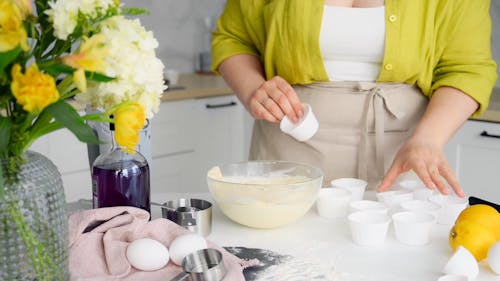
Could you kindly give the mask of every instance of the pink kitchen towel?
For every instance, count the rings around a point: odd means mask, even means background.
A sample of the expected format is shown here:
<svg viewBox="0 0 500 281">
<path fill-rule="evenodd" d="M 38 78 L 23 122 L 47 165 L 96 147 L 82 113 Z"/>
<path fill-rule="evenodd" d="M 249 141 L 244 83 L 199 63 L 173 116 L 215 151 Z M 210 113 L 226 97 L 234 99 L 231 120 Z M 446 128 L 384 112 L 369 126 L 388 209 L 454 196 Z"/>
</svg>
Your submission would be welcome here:
<svg viewBox="0 0 500 281">
<path fill-rule="evenodd" d="M 69 267 L 72 281 L 104 281 L 113 280 L 136 281 L 160 281 L 170 280 L 182 271 L 182 267 L 178 266 L 171 261 L 162 269 L 150 272 L 140 271 L 132 267 L 126 257 L 126 248 L 133 241 L 140 238 L 149 238 L 154 239 L 164 244 L 167 248 L 176 237 L 190 232 L 182 227 L 166 219 L 161 218 L 149 221 L 149 213 L 141 209 L 132 207 L 110 207 L 81 211 L 70 214 L 68 218 L 69 230 Z M 234 281 L 245 280 L 242 272 L 245 267 L 255 265 L 255 261 L 249 261 L 240 259 L 214 243 L 207 241 L 209 248 L 215 248 L 222 252 L 227 272 L 224 281 Z"/>
</svg>

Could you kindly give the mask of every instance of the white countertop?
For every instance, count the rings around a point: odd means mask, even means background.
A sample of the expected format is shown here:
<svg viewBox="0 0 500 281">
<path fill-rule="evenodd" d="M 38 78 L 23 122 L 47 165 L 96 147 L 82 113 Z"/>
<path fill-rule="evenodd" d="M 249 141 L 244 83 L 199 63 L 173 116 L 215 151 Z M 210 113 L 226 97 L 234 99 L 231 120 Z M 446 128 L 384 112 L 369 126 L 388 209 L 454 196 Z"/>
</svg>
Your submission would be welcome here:
<svg viewBox="0 0 500 281">
<path fill-rule="evenodd" d="M 361 280 L 372 281 L 435 281 L 442 275 L 441 270 L 453 253 L 448 244 L 448 233 L 451 226 L 443 225 L 435 225 L 432 232 L 430 243 L 425 246 L 406 246 L 395 240 L 392 225 L 389 230 L 388 236 L 383 247 L 364 247 L 358 246 L 352 242 L 346 219 L 324 219 L 318 215 L 314 206 L 302 219 L 290 225 L 278 229 L 262 230 L 249 228 L 238 224 L 225 217 L 214 203 L 212 233 L 206 238 L 222 246 L 238 246 L 267 249 L 280 254 L 293 256 L 294 260 L 293 265 L 294 270 L 305 272 L 314 270 L 318 271 L 322 270 L 329 274 L 337 273 L 333 279 L 313 279 L 318 280 L 355 281 Z M 153 201 L 158 202 L 164 202 L 181 198 L 195 198 L 213 201 L 209 193 L 199 194 L 166 194 L 154 196 Z M 474 280 L 483 281 L 500 281 L 500 276 L 494 274 L 484 261 L 479 264 L 480 270 L 479 276 Z M 152 214 L 153 218 L 161 217 L 160 208 L 152 206 Z M 286 264 L 278 265 L 286 270 Z M 309 280 L 296 278 L 290 279 L 286 280 Z M 271 279 L 279 281 L 286 279 Z"/>
</svg>

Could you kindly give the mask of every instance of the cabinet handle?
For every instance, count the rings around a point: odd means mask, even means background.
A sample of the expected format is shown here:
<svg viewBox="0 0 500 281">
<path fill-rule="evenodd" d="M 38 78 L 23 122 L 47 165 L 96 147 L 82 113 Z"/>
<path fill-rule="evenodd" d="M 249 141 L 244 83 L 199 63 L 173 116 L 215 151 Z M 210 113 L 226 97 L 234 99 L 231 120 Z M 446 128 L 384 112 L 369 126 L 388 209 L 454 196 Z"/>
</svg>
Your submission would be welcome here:
<svg viewBox="0 0 500 281">
<path fill-rule="evenodd" d="M 487 131 L 483 131 L 480 135 L 480 136 L 487 137 L 496 138 L 500 138 L 500 135 L 489 134 Z"/>
<path fill-rule="evenodd" d="M 237 103 L 233 101 L 231 101 L 231 102 L 219 104 L 206 104 L 206 108 L 208 109 L 212 109 L 224 107 L 228 107 L 237 105 Z"/>
</svg>

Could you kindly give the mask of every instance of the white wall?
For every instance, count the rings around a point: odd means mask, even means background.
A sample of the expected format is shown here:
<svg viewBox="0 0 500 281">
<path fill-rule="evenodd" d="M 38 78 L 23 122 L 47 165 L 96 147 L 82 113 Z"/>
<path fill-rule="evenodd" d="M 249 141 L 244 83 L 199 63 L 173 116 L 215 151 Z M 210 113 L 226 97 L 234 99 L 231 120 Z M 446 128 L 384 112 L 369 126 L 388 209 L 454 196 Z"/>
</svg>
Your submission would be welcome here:
<svg viewBox="0 0 500 281">
<path fill-rule="evenodd" d="M 198 64 L 198 56 L 199 52 L 203 51 L 203 46 L 209 44 L 209 33 L 204 32 L 205 26 L 204 22 L 207 17 L 211 18 L 213 23 L 220 14 L 225 4 L 225 0 L 123 0 L 122 2 L 131 7 L 139 7 L 144 8 L 150 11 L 149 15 L 140 16 L 141 22 L 148 30 L 152 30 L 160 45 L 157 51 L 157 55 L 161 58 L 167 69 L 174 69 L 181 72 L 193 72 L 199 69 Z"/>
</svg>

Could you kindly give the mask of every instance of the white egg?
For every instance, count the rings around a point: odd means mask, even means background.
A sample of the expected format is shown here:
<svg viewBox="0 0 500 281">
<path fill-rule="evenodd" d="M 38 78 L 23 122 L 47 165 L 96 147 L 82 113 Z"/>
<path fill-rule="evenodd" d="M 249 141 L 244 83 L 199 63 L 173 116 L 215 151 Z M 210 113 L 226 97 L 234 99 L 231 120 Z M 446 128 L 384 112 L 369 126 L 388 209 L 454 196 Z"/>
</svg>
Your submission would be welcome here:
<svg viewBox="0 0 500 281">
<path fill-rule="evenodd" d="M 491 246 L 488 252 L 487 260 L 490 268 L 492 269 L 492 271 L 499 275 L 500 275 L 500 241 L 497 242 Z"/>
<path fill-rule="evenodd" d="M 443 270 L 444 274 L 462 275 L 468 277 L 468 280 L 472 280 L 476 278 L 479 272 L 479 267 L 477 262 L 473 255 L 465 248 L 461 246 L 458 246 L 454 253 L 448 261 Z"/>
<path fill-rule="evenodd" d="M 139 270 L 146 271 L 154 271 L 162 268 L 168 263 L 169 259 L 169 252 L 167 248 L 161 243 L 155 240 L 148 238 L 141 238 L 143 239 L 138 239 L 129 244 L 126 251 L 126 255 L 128 260 L 133 267 Z"/>
<path fill-rule="evenodd" d="M 195 252 L 198 250 L 207 248 L 207 243 L 205 239 L 201 236 L 197 234 L 193 233 L 194 234 L 186 234 L 176 237 L 171 243 L 169 247 L 169 251 L 171 259 L 174 263 L 178 265 L 182 265 L 182 261 L 184 257 L 191 253 Z"/>
</svg>

